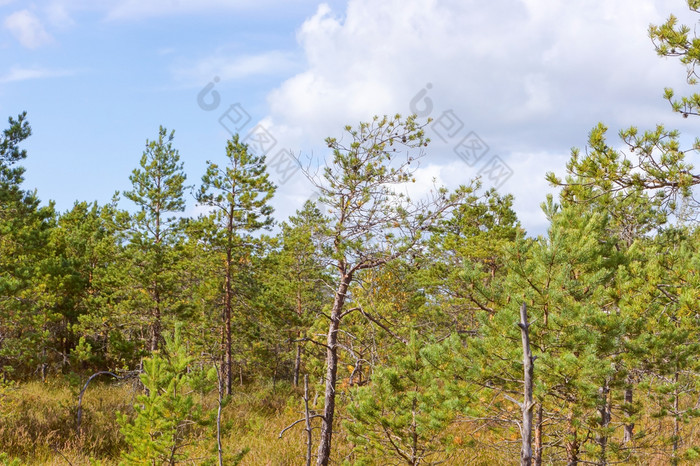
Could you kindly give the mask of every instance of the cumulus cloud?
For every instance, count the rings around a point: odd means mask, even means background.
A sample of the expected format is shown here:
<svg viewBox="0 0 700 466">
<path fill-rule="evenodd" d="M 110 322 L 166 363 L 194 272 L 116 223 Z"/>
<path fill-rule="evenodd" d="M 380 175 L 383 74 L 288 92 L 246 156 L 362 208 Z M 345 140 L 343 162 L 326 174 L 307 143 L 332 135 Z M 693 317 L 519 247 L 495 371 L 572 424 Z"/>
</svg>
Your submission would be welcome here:
<svg viewBox="0 0 700 466">
<path fill-rule="evenodd" d="M 658 59 L 646 34 L 649 23 L 661 23 L 671 12 L 683 14 L 682 6 L 673 0 L 562 2 L 555 0 L 501 0 L 492 3 L 473 0 L 348 0 L 345 11 L 335 11 L 325 3 L 299 28 L 297 39 L 305 58 L 305 68 L 268 94 L 270 130 L 293 147 L 304 147 L 329 135 L 338 136 L 344 124 L 353 124 L 377 114 L 411 113 L 411 101 L 422 90 L 420 105 L 430 102 L 433 111 L 424 115 L 439 119 L 448 110 L 456 118 L 449 137 L 440 138 L 433 126 L 427 133 L 433 140 L 427 160 L 433 172 L 459 174 L 459 180 L 442 179 L 453 186 L 480 174 L 486 186 L 492 184 L 515 194 L 519 212 L 529 228 L 540 229 L 546 223 L 538 208 L 549 188 L 543 178 L 547 171 L 561 171 L 571 147 L 584 145 L 589 129 L 601 120 L 616 128 L 633 124 L 652 125 L 674 117 L 659 95 L 665 85 L 683 85 L 683 72 L 675 62 Z M 472 131 L 488 146 L 488 154 L 476 164 L 461 163 L 456 146 Z M 504 183 L 491 179 L 484 169 L 496 156 L 509 167 L 511 175 Z"/>
<path fill-rule="evenodd" d="M 52 37 L 45 29 L 41 21 L 31 12 L 25 9 L 16 12 L 8 16 L 4 21 L 4 25 L 17 40 L 25 47 L 33 49 L 52 42 Z"/>
</svg>

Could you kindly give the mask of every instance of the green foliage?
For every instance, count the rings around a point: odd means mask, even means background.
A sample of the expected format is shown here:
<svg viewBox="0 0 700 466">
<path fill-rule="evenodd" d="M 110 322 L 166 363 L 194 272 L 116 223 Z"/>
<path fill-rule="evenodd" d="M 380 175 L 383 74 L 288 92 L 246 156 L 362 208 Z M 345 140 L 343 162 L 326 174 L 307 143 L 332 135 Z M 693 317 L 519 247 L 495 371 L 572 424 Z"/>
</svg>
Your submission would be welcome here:
<svg viewBox="0 0 700 466">
<path fill-rule="evenodd" d="M 174 133 L 160 127 L 157 141 L 147 141 L 145 150 L 140 161 L 140 168 L 134 169 L 130 178 L 134 189 L 124 193 L 125 197 L 135 203 L 139 210 L 131 217 L 126 225 L 129 243 L 124 252 L 128 258 L 129 276 L 133 282 L 126 285 L 132 288 L 128 306 L 132 312 L 147 310 L 148 347 L 152 352 L 160 346 L 162 328 L 169 328 L 183 305 L 183 290 L 179 288 L 177 281 L 181 258 L 176 246 L 180 239 L 182 223 L 177 217 L 167 215 L 185 211 L 184 184 L 186 179 L 178 152 L 173 146 Z"/>
<path fill-rule="evenodd" d="M 3 376 L 18 376 L 38 369 L 42 376 L 46 376 L 49 365 L 53 360 L 49 353 L 51 347 L 55 345 L 51 329 L 62 318 L 55 308 L 55 290 L 51 284 L 54 273 L 49 245 L 50 230 L 54 223 L 53 206 L 39 207 L 39 200 L 34 192 L 24 191 L 22 187 L 24 168 L 14 165 L 26 157 L 26 151 L 20 148 L 20 143 L 32 133 L 26 118 L 26 113 L 22 113 L 15 119 L 9 118 L 9 128 L 4 130 L 0 139 L 0 333 L 2 340 L 0 347 L 0 365 Z"/>
<path fill-rule="evenodd" d="M 208 160 L 206 173 L 202 176 L 202 184 L 197 195 L 197 201 L 201 205 L 213 208 L 212 217 L 222 229 L 211 233 L 210 241 L 217 244 L 228 244 L 234 239 L 229 236 L 229 229 L 234 232 L 242 231 L 251 232 L 264 228 L 269 228 L 273 222 L 271 215 L 274 209 L 268 204 L 275 191 L 275 186 L 268 180 L 264 156 L 257 156 L 250 152 L 248 145 L 241 143 L 238 135 L 234 135 L 233 139 L 227 141 L 226 152 L 227 163 L 223 168 Z"/>
<path fill-rule="evenodd" d="M 514 241 L 524 233 L 512 208 L 513 197 L 509 195 L 501 196 L 492 189 L 482 194 L 471 193 L 448 217 L 432 230 L 428 245 L 422 256 L 416 257 L 414 267 L 419 268 L 420 283 L 426 288 L 427 300 L 422 312 L 429 313 L 435 321 L 432 331 L 437 334 L 447 331 L 476 331 L 478 327 L 478 312 L 486 310 L 492 311 L 506 300 L 503 291 L 503 281 L 508 272 L 506 250 Z"/>
<path fill-rule="evenodd" d="M 26 112 L 23 112 L 15 119 L 11 117 L 8 120 L 9 128 L 3 130 L 0 140 L 0 185 L 3 191 L 9 189 L 16 190 L 23 180 L 22 176 L 24 172 L 23 167 L 14 167 L 12 166 L 27 156 L 26 150 L 20 148 L 19 144 L 31 135 L 31 128 L 26 120 Z M 3 193 L 3 200 L 4 202 L 6 193 Z"/>
<path fill-rule="evenodd" d="M 687 68 L 687 80 L 690 85 L 696 85 L 698 76 L 695 69 L 700 58 L 700 40 L 694 33 L 691 37 L 691 28 L 686 25 L 679 25 L 676 16 L 670 15 L 667 21 L 660 25 L 650 25 L 648 33 L 654 44 L 656 50 L 659 55 L 665 57 L 679 57 L 681 63 Z M 671 103 L 673 110 L 680 113 L 685 117 L 689 115 L 697 115 L 700 108 L 700 95 L 696 93 L 678 100 L 674 100 L 674 91 L 668 87 L 663 95 Z M 700 12 L 700 3 L 696 0 L 687 0 L 688 7 L 695 12 Z"/>
<path fill-rule="evenodd" d="M 226 145 L 226 164 L 223 168 L 208 160 L 206 173 L 202 176 L 202 184 L 196 195 L 199 204 L 209 209 L 209 215 L 201 218 L 194 227 L 199 238 L 204 241 L 206 253 L 214 257 L 212 281 L 218 285 L 209 296 L 212 308 L 222 307 L 220 324 L 222 336 L 219 349 L 213 348 L 209 351 L 218 354 L 222 361 L 223 381 L 227 394 L 231 394 L 234 349 L 233 320 L 237 317 L 237 326 L 246 328 L 254 335 L 260 335 L 260 327 L 256 325 L 250 326 L 252 320 L 244 318 L 243 308 L 251 307 L 252 296 L 258 288 L 255 271 L 255 253 L 265 247 L 265 241 L 252 238 L 251 234 L 261 229 L 269 229 L 273 223 L 272 213 L 274 209 L 268 204 L 276 189 L 269 180 L 266 172 L 265 157 L 250 153 L 247 145 L 240 142 L 239 136 L 235 135 Z"/>
<path fill-rule="evenodd" d="M 117 196 L 105 206 L 80 201 L 60 216 L 23 187 L 22 142 L 32 133 L 23 112 L 0 135 L 0 412 L 0 464 L 47 461 L 57 452 L 108 464 L 119 456 L 124 464 L 219 464 L 216 434 L 221 434 L 223 464 L 295 464 L 301 461 L 297 439 L 271 440 L 298 417 L 298 380 L 304 372 L 314 381 L 309 398 L 314 435 L 321 430 L 320 462 L 502 464 L 515 459 L 524 383 L 519 308 L 525 302 L 531 319 L 530 340 L 534 356 L 534 400 L 543 464 L 693 462 L 700 456 L 697 439 L 700 266 L 698 207 L 693 195 L 700 178 L 690 161 L 700 142 L 684 150 L 680 133 L 660 126 L 645 131 L 629 126 L 614 143 L 602 122 L 591 130 L 585 151 L 573 150 L 564 176 L 546 175 L 561 191 L 542 205 L 550 227 L 544 236 L 526 238 L 513 209 L 513 197 L 492 191 L 480 193 L 478 181 L 450 192 L 437 187 L 422 201 L 411 200 L 402 188 L 411 184 L 428 142 L 422 122 L 397 115 L 346 127 L 346 137 L 326 139 L 331 156 L 327 167 L 309 177 L 318 190 L 325 214 L 309 201 L 272 234 L 274 185 L 269 181 L 263 156 L 255 156 L 237 135 L 227 142 L 224 163 L 209 162 L 194 196 L 207 213 L 196 219 L 184 219 L 186 179 L 172 133 L 161 127 L 156 140 L 148 141 L 125 197 L 137 207 L 132 214 L 119 209 Z M 80 439 L 73 434 L 75 393 L 84 375 L 98 369 L 132 369 L 143 362 L 145 391 L 133 408 L 125 386 L 101 386 L 88 396 Z M 678 56 L 694 86 L 700 40 L 673 16 L 648 31 L 660 56 Z M 669 88 L 664 96 L 683 117 L 700 114 L 700 95 L 677 98 Z M 45 383 L 13 384 L 10 380 L 40 377 Z M 114 427 L 114 406 L 126 413 L 118 416 L 123 438 Z M 700 0 L 687 0 L 690 8 L 700 13 Z M 163 348 L 161 333 L 176 329 Z"/>
<path fill-rule="evenodd" d="M 183 450 L 186 440 L 194 425 L 201 421 L 200 407 L 195 404 L 190 388 L 192 359 L 188 354 L 181 335 L 181 329 L 177 326 L 173 338 L 166 338 L 165 356 L 155 355 L 151 358 L 144 360 L 144 372 L 140 377 L 147 393 L 139 396 L 134 407 L 136 415 L 132 421 L 125 415 L 119 416 L 119 424 L 130 450 L 121 456 L 125 464 L 175 464 L 187 461 L 187 455 Z"/>
<path fill-rule="evenodd" d="M 21 466 L 22 464 L 21 460 L 17 458 L 11 458 L 5 453 L 0 453 L 0 464 L 4 466 Z"/>
<path fill-rule="evenodd" d="M 440 457 L 442 463 L 449 456 L 450 450 L 454 447 L 453 438 L 445 431 L 452 421 L 465 410 L 470 395 L 460 385 L 441 377 L 441 371 L 449 362 L 449 354 L 460 342 L 454 339 L 442 345 L 425 346 L 414 334 L 407 346 L 397 352 L 387 364 L 375 370 L 368 385 L 357 388 L 351 392 L 353 399 L 347 410 L 352 419 L 343 423 L 348 431 L 350 440 L 356 444 L 357 464 L 374 464 L 378 461 L 388 464 L 398 461 L 411 465 L 426 464 L 436 464 L 433 460 L 438 453 L 444 453 Z"/>
</svg>

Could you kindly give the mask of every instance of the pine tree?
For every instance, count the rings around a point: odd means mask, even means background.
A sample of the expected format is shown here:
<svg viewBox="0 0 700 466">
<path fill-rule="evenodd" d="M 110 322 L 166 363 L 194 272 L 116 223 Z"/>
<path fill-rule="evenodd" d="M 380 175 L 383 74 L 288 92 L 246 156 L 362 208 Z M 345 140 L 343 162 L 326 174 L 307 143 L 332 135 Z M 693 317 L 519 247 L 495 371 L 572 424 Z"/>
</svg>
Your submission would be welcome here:
<svg viewBox="0 0 700 466">
<path fill-rule="evenodd" d="M 268 179 L 264 156 L 257 156 L 249 152 L 247 145 L 240 142 L 239 136 L 235 135 L 232 140 L 227 142 L 226 152 L 227 162 L 223 168 L 212 162 L 207 162 L 207 169 L 197 196 L 198 203 L 211 210 L 204 227 L 204 235 L 212 250 L 221 260 L 223 284 L 222 283 L 223 298 L 221 332 L 221 350 L 223 378 L 226 394 L 231 394 L 233 365 L 232 352 L 232 318 L 237 292 L 240 297 L 241 290 L 237 290 L 236 264 L 246 260 L 246 256 L 250 254 L 252 242 L 249 235 L 256 231 L 270 227 L 273 222 L 272 216 L 273 208 L 268 204 L 274 193 L 276 188 Z"/>
<path fill-rule="evenodd" d="M 129 230 L 129 252 L 138 287 L 144 293 L 134 299 L 133 306 L 148 310 L 148 347 L 152 352 L 159 348 L 164 320 L 173 314 L 178 304 L 177 280 L 176 271 L 178 258 L 172 249 L 179 239 L 181 228 L 180 219 L 168 216 L 185 210 L 184 192 L 186 176 L 183 171 L 178 151 L 171 145 L 175 134 L 160 126 L 158 140 L 147 141 L 145 150 L 140 161 L 140 168 L 135 169 L 130 177 L 134 189 L 124 193 L 125 197 L 135 203 L 139 210 L 131 218 Z"/>
<path fill-rule="evenodd" d="M 303 363 L 302 357 L 306 347 L 305 339 L 315 319 L 319 317 L 328 294 L 325 285 L 328 278 L 322 259 L 322 232 L 327 221 L 313 203 L 307 201 L 301 210 L 281 224 L 281 231 L 279 236 L 280 248 L 273 251 L 267 256 L 269 273 L 265 276 L 265 307 L 276 310 L 274 318 L 277 323 L 278 333 L 288 333 L 290 340 L 295 341 L 293 359 L 292 380 L 293 386 L 298 386 Z"/>
<path fill-rule="evenodd" d="M 420 268 L 421 281 L 428 295 L 428 303 L 423 312 L 429 312 L 438 321 L 442 323 L 442 328 L 434 330 L 474 334 L 478 330 L 478 314 L 483 311 L 492 312 L 507 299 L 503 292 L 503 281 L 508 272 L 504 250 L 524 233 L 512 208 L 513 197 L 509 195 L 501 196 L 492 189 L 480 195 L 472 194 L 439 225 L 431 231 L 431 236 L 421 257 L 417 258 L 415 266 Z"/>
<path fill-rule="evenodd" d="M 470 190 L 462 187 L 454 195 L 448 195 L 445 189 L 434 191 L 429 199 L 423 202 L 412 202 L 401 190 L 404 185 L 411 182 L 421 150 L 427 143 L 423 129 L 412 116 L 404 120 L 398 114 L 394 117 L 375 117 L 372 122 L 361 123 L 356 130 L 349 126 L 345 127 L 351 141 L 348 145 L 332 137 L 325 140 L 334 157 L 320 177 L 309 173 L 310 178 L 321 194 L 319 199 L 332 217 L 327 228 L 327 244 L 331 245 L 331 263 L 336 272 L 335 291 L 328 324 L 326 343 L 326 367 L 324 409 L 317 460 L 319 466 L 326 466 L 330 459 L 335 410 L 339 341 L 341 321 L 350 311 L 344 308 L 352 299 L 351 285 L 358 276 L 369 270 L 379 268 L 415 250 L 423 231 L 439 221 L 447 211 L 457 205 Z M 407 149 L 404 155 L 399 149 Z"/>
<path fill-rule="evenodd" d="M 61 321 L 55 331 L 56 349 L 61 353 L 63 365 L 69 363 L 69 355 L 79 343 L 79 338 L 84 336 L 79 324 L 81 319 L 90 319 L 88 315 L 93 308 L 94 298 L 102 291 L 97 288 L 99 277 L 109 262 L 113 258 L 112 254 L 116 240 L 115 232 L 106 225 L 102 217 L 102 208 L 95 203 L 76 202 L 72 209 L 62 214 L 58 219 L 56 227 L 52 229 L 50 245 L 52 254 L 50 262 L 53 272 L 49 286 L 55 291 L 57 312 L 61 315 Z M 82 346 L 88 345 L 96 350 L 94 354 L 82 354 L 94 363 L 104 362 L 105 352 L 94 338 L 82 339 Z M 78 363 L 84 363 L 88 361 L 82 360 Z"/>
<path fill-rule="evenodd" d="M 195 405 L 189 386 L 193 376 L 190 370 L 193 359 L 189 356 L 181 335 L 181 327 L 177 326 L 174 335 L 166 340 L 164 357 L 158 354 L 144 360 L 144 372 L 140 377 L 147 393 L 139 396 L 134 407 L 136 415 L 132 421 L 125 415 L 120 415 L 118 420 L 129 448 L 122 456 L 123 464 L 131 465 L 176 464 L 189 461 L 183 448 L 188 435 L 194 425 L 201 421 L 201 408 Z"/>
<path fill-rule="evenodd" d="M 520 303 L 526 302 L 530 316 L 530 341 L 537 359 L 534 375 L 534 399 L 537 404 L 538 419 L 535 424 L 535 464 L 543 462 L 542 449 L 547 433 L 542 430 L 541 416 L 545 416 L 561 427 L 554 443 L 564 448 L 562 452 L 546 452 L 550 458 L 564 457 L 567 464 L 576 464 L 586 454 L 601 456 L 601 449 L 607 447 L 607 442 L 589 443 L 593 439 L 608 439 L 610 428 L 605 419 L 609 409 L 608 394 L 613 378 L 615 357 L 619 353 L 624 323 L 611 305 L 610 292 L 613 287 L 614 272 L 621 261 L 613 240 L 605 237 L 609 216 L 598 212 L 588 212 L 574 205 L 555 206 L 550 198 L 545 210 L 552 222 L 548 235 L 534 241 L 520 240 L 511 247 L 506 292 L 513 299 L 491 312 L 481 312 L 480 338 L 473 339 L 469 349 L 469 359 L 475 362 L 468 379 L 494 390 L 494 400 L 488 404 L 490 412 L 487 416 L 514 422 L 520 415 L 506 395 L 516 399 L 522 392 L 522 363 L 521 330 L 514 324 L 520 321 L 519 313 Z"/>
<path fill-rule="evenodd" d="M 347 410 L 352 418 L 344 423 L 351 440 L 355 445 L 355 464 L 392 464 L 397 461 L 413 466 L 421 464 L 437 464 L 449 459 L 451 450 L 459 443 L 445 429 L 466 409 L 470 396 L 463 385 L 442 377 L 441 369 L 450 363 L 451 354 L 461 343 L 454 338 L 441 344 L 426 345 L 413 332 L 407 345 L 397 349 L 388 362 L 374 371 L 370 383 L 351 391 L 352 401 Z"/>
<path fill-rule="evenodd" d="M 54 293 L 48 287 L 45 279 L 53 273 L 47 261 L 50 256 L 49 245 L 50 231 L 54 224 L 55 213 L 52 205 L 42 207 L 35 192 L 24 191 L 22 187 L 24 168 L 15 164 L 27 157 L 27 151 L 20 149 L 20 143 L 31 135 L 31 129 L 26 119 L 26 112 L 16 118 L 9 118 L 9 128 L 4 130 L 0 138 L 0 333 L 2 337 L 0 344 L 0 361 L 4 377 L 13 372 L 38 370 L 42 377 L 46 375 L 51 345 L 52 326 L 61 318 L 55 311 Z"/>
</svg>

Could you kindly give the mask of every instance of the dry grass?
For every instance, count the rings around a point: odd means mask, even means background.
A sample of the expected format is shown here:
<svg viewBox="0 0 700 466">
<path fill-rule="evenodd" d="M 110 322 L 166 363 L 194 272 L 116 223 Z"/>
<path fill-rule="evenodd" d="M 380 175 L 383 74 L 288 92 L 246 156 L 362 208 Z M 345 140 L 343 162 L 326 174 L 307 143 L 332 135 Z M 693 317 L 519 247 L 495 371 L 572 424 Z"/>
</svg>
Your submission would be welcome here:
<svg viewBox="0 0 700 466">
<path fill-rule="evenodd" d="M 130 413 L 138 392 L 132 383 L 94 382 L 85 394 L 83 405 L 82 436 L 76 436 L 76 417 L 78 388 L 58 380 L 51 383 L 29 382 L 20 385 L 0 388 L 0 451 L 20 460 L 20 464 L 53 465 L 116 465 L 121 451 L 126 448 L 116 421 L 116 412 Z M 280 439 L 279 434 L 284 428 L 301 417 L 301 400 L 299 392 L 284 384 L 279 384 L 274 388 L 270 385 L 242 386 L 223 411 L 223 422 L 227 426 L 223 439 L 224 451 L 233 454 L 248 448 L 241 465 L 304 465 L 305 435 L 301 424 L 290 430 Z M 509 464 L 518 458 L 518 443 L 513 432 L 481 432 L 478 438 L 471 434 L 473 428 L 457 423 L 449 430 L 454 442 L 452 454 L 445 464 L 477 465 Z M 193 433 L 187 452 L 191 464 L 201 464 L 205 458 L 214 459 L 212 430 L 202 428 Z M 670 422 L 646 419 L 637 425 L 647 429 L 649 436 L 639 444 L 656 451 L 666 448 L 654 440 L 670 430 Z M 353 464 L 356 460 L 351 446 L 341 430 L 334 436 L 334 451 L 333 464 Z M 700 442 L 695 423 L 683 425 L 686 446 Z M 640 455 L 633 464 L 668 464 L 668 456 Z M 209 408 L 215 408 L 216 398 L 211 394 L 201 400 Z M 377 457 L 374 464 L 389 464 L 386 458 Z M 0 458 L 0 465 L 7 461 Z M 555 460 L 546 464 L 558 464 Z"/>
</svg>

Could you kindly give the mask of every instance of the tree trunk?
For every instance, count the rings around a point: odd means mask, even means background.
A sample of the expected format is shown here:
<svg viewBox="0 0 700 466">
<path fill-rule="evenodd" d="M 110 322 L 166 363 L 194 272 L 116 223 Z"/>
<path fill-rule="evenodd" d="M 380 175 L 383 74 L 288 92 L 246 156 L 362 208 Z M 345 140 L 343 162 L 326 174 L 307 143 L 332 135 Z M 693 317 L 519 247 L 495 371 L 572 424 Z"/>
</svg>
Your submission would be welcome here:
<svg viewBox="0 0 700 466">
<path fill-rule="evenodd" d="M 153 284 L 153 289 L 155 305 L 153 313 L 153 322 L 151 328 L 151 335 L 150 348 L 151 352 L 158 350 L 160 342 L 161 326 L 161 299 L 159 285 L 158 281 L 159 275 L 162 271 L 161 267 L 162 263 L 161 256 L 161 233 L 160 229 L 161 219 L 161 210 L 160 203 L 157 203 L 156 209 L 154 241 L 154 245 L 156 249 L 156 259 L 158 264 Z M 160 190 L 161 177 L 158 177 L 157 182 L 158 189 Z"/>
<path fill-rule="evenodd" d="M 415 466 L 419 464 L 418 451 L 418 437 L 416 417 L 417 405 L 417 397 L 414 397 L 412 403 L 412 415 L 411 434 L 412 438 L 411 451 L 411 457 L 409 462 L 410 466 Z M 415 389 L 417 390 L 417 386 Z"/>
<path fill-rule="evenodd" d="M 301 350 L 302 352 L 301 342 L 297 342 L 295 362 L 294 368 L 293 379 L 293 384 L 296 388 L 299 383 L 299 378 L 301 362 Z M 300 290 L 298 288 L 296 297 L 297 305 L 297 313 L 301 321 L 303 312 L 301 294 Z M 297 331 L 297 339 L 301 339 L 301 331 Z"/>
<path fill-rule="evenodd" d="M 579 449 L 579 445 L 576 428 L 573 425 L 573 414 L 571 414 L 568 420 L 569 426 L 568 433 L 568 437 L 565 443 L 566 452 L 567 458 L 567 466 L 577 466 L 579 461 L 578 459 Z"/>
<path fill-rule="evenodd" d="M 632 414 L 633 393 L 633 389 L 631 387 L 624 390 L 624 400 L 626 408 L 625 412 L 628 416 Z M 634 423 L 624 424 L 623 443 L 630 443 L 633 439 L 633 435 Z M 628 379 L 628 384 L 632 381 Z"/>
<path fill-rule="evenodd" d="M 527 308 L 523 302 L 520 309 L 520 323 L 517 323 L 521 330 L 523 353 L 524 383 L 524 398 L 521 406 L 522 412 L 522 429 L 521 466 L 530 466 L 532 463 L 532 423 L 533 416 L 532 409 L 534 405 L 533 400 L 533 385 L 534 359 L 531 352 L 529 337 L 529 324 L 527 318 Z"/>
<path fill-rule="evenodd" d="M 601 430 L 597 438 L 597 441 L 600 447 L 600 451 L 598 464 L 601 466 L 607 466 L 607 451 L 608 435 L 605 430 L 609 425 L 611 419 L 611 415 L 609 399 L 609 389 L 608 382 L 606 379 L 604 386 L 599 389 L 601 396 L 601 405 L 599 409 L 601 420 L 600 424 Z"/>
<path fill-rule="evenodd" d="M 232 253 L 232 249 L 229 244 L 226 253 L 225 293 L 225 303 L 223 316 L 224 324 L 224 338 L 223 359 L 222 364 L 224 376 L 223 378 L 225 391 L 226 395 L 232 395 L 232 341 L 231 326 L 232 304 L 232 286 L 231 281 Z"/>
<path fill-rule="evenodd" d="M 293 380 L 293 384 L 296 388 L 299 384 L 299 380 L 301 361 L 301 342 L 297 342 L 296 350 L 296 354 L 294 367 Z M 300 331 L 296 334 L 300 337 Z"/>
<path fill-rule="evenodd" d="M 157 281 L 154 285 L 154 294 L 155 306 L 153 312 L 153 321 L 151 325 L 150 340 L 149 346 L 151 352 L 158 350 L 160 341 L 161 327 L 161 318 L 160 293 L 158 289 Z"/>
<path fill-rule="evenodd" d="M 671 466 L 678 466 L 678 452 L 680 441 L 679 399 L 678 382 L 678 372 L 674 373 L 674 378 L 675 386 L 674 391 L 673 408 L 674 412 L 673 433 L 672 447 Z"/>
<path fill-rule="evenodd" d="M 312 456 L 312 433 L 311 416 L 309 406 L 308 379 L 308 374 L 305 374 L 304 379 L 304 392 L 305 414 L 305 430 L 307 435 L 306 448 L 306 466 L 311 466 Z"/>
<path fill-rule="evenodd" d="M 317 459 L 317 466 L 327 466 L 330 458 L 335 404 L 338 356 L 337 355 L 337 342 L 341 316 L 346 297 L 347 290 L 353 277 L 347 275 L 343 275 L 336 293 L 330 317 L 329 329 L 327 336 L 327 354 L 326 361 L 327 369 L 324 399 L 324 412 L 322 423 Z"/>
<path fill-rule="evenodd" d="M 542 466 L 542 435 L 543 413 L 543 409 L 541 400 L 538 404 L 537 415 L 537 420 L 535 425 L 534 452 L 534 462 L 533 460 L 535 466 Z"/>
</svg>

